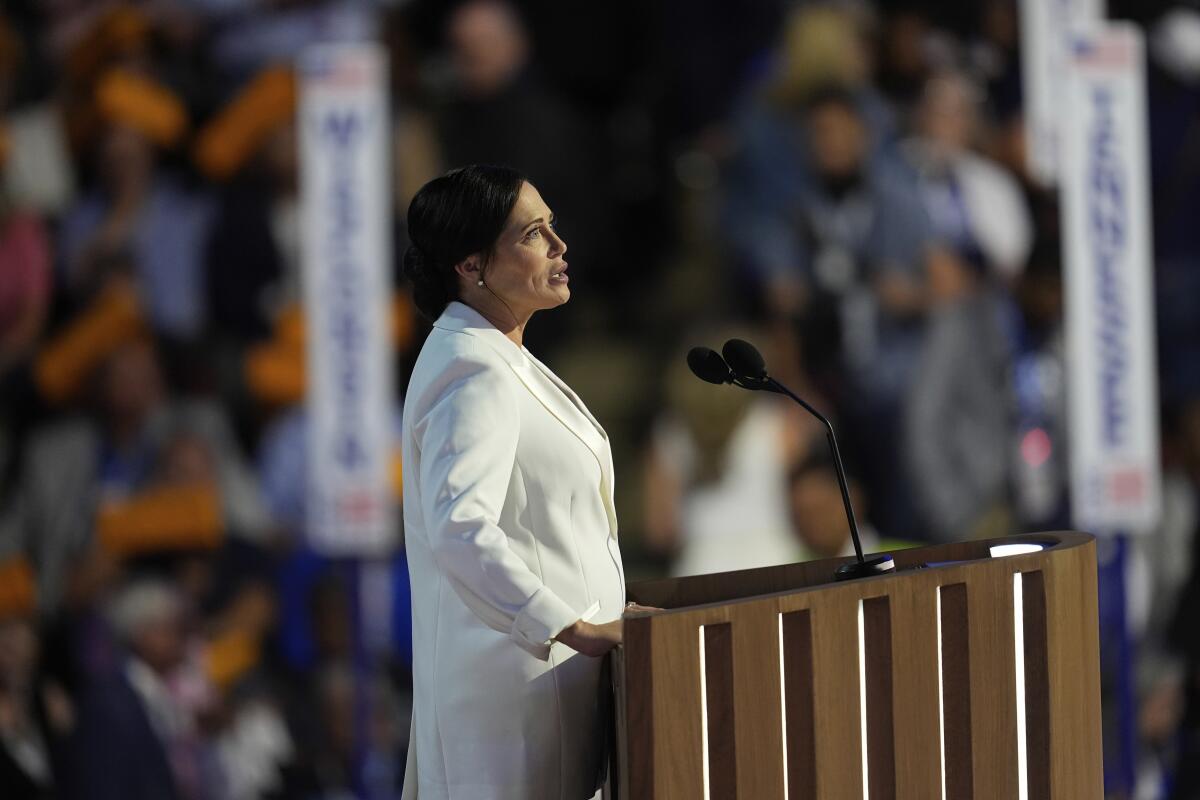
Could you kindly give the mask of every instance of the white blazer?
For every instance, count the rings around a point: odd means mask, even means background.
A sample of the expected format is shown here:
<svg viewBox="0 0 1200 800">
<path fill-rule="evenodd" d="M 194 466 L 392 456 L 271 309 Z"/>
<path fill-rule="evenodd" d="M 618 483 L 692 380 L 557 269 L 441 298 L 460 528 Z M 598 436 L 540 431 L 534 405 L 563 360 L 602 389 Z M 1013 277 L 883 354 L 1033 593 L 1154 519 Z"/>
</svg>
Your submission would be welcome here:
<svg viewBox="0 0 1200 800">
<path fill-rule="evenodd" d="M 600 782 L 604 741 L 599 660 L 583 656 L 551 638 L 581 617 L 600 623 L 620 618 L 625 604 L 624 581 L 613 501 L 613 465 L 607 435 L 575 394 L 523 347 L 519 347 L 468 306 L 454 301 L 436 322 L 418 358 L 407 391 L 403 416 L 404 524 L 413 602 L 414 706 L 404 800 L 528 800 L 591 797 Z"/>
</svg>

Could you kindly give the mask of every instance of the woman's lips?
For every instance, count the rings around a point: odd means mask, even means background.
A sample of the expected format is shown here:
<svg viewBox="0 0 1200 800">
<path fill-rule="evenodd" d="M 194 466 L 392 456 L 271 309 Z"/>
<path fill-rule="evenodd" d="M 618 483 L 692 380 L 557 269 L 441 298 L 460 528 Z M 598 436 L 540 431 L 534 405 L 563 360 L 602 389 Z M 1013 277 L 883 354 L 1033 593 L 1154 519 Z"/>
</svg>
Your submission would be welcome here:
<svg viewBox="0 0 1200 800">
<path fill-rule="evenodd" d="M 566 285 L 569 281 L 569 277 L 567 274 L 568 267 L 565 263 L 562 268 L 556 272 L 551 273 L 549 280 L 550 283 L 556 285 Z"/>
</svg>

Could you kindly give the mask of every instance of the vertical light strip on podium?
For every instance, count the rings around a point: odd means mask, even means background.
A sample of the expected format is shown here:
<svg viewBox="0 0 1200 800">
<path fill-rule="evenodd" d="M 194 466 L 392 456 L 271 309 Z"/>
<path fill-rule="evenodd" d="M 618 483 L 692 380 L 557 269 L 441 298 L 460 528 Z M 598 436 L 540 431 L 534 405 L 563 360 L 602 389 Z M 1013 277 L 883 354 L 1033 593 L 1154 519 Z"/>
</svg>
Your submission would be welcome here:
<svg viewBox="0 0 1200 800">
<path fill-rule="evenodd" d="M 787 675 L 785 661 L 784 617 L 783 613 L 777 613 L 780 691 L 782 760 L 783 764 L 783 794 L 784 800 L 789 800 L 788 751 L 787 712 L 787 693 L 786 689 Z"/>
<path fill-rule="evenodd" d="M 1029 791 L 1025 695 L 1025 656 L 1024 633 L 1023 592 L 1022 574 L 1018 572 L 1013 575 L 1014 648 L 1015 657 L 1016 711 L 1018 778 L 1018 800 L 1028 800 Z"/>
<path fill-rule="evenodd" d="M 869 800 L 870 795 L 869 786 L 869 767 L 867 717 L 866 664 L 865 629 L 864 601 L 859 599 L 857 613 L 859 683 L 860 732 L 862 771 L 862 787 L 864 800 Z"/>
<path fill-rule="evenodd" d="M 701 725 L 701 742 L 703 785 L 703 800 L 710 800 L 710 774 L 708 730 L 707 688 L 706 669 L 706 655 L 705 626 L 701 625 L 698 629 L 699 661 Z"/>
<path fill-rule="evenodd" d="M 935 609 L 937 652 L 937 692 L 940 763 L 940 800 L 946 800 L 946 751 L 944 689 L 942 616 L 941 603 L 942 593 L 939 586 L 935 593 Z"/>
</svg>

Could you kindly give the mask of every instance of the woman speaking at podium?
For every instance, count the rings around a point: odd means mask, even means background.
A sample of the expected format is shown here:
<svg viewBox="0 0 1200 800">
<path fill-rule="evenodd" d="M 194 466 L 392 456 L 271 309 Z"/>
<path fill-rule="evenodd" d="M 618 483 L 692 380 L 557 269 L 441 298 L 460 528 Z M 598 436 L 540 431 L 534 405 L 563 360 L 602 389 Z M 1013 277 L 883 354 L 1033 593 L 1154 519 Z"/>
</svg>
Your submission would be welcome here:
<svg viewBox="0 0 1200 800">
<path fill-rule="evenodd" d="M 607 435 L 573 391 L 521 344 L 533 313 L 565 304 L 570 296 L 565 243 L 556 233 L 554 215 L 535 187 L 510 168 L 471 165 L 430 181 L 415 195 L 408 212 L 410 246 L 403 261 L 419 310 L 434 322 L 410 378 L 403 415 L 404 523 L 413 599 L 414 709 L 403 800 L 524 800 L 592 797 L 602 781 L 604 740 L 599 658 L 621 641 L 624 581 L 613 502 L 613 466 Z"/>
</svg>

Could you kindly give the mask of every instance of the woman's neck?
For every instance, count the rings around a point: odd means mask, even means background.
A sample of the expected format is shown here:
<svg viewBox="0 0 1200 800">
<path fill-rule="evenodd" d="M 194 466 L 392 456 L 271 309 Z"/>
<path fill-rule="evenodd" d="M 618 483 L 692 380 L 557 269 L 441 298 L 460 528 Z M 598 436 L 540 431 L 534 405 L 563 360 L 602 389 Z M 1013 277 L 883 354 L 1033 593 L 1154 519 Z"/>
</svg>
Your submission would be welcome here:
<svg viewBox="0 0 1200 800">
<path fill-rule="evenodd" d="M 519 347 L 523 347 L 523 336 L 525 328 L 531 314 L 516 314 L 494 296 L 486 295 L 482 297 L 476 297 L 462 301 L 472 308 L 491 324 Z"/>
</svg>

